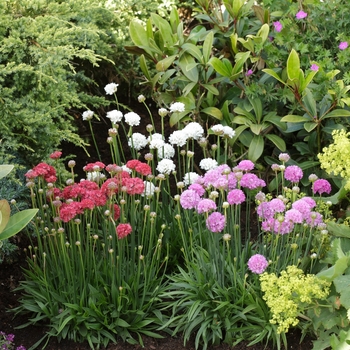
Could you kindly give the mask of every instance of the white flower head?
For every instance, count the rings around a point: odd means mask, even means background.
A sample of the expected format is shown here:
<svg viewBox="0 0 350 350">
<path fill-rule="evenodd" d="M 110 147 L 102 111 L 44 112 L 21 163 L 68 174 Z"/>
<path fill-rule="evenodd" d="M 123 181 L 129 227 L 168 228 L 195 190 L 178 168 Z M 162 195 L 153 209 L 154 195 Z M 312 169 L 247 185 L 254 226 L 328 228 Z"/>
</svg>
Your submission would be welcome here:
<svg viewBox="0 0 350 350">
<path fill-rule="evenodd" d="M 214 134 L 218 135 L 222 135 L 224 132 L 224 126 L 221 124 L 217 124 L 215 125 L 210 128 L 214 133 Z"/>
<path fill-rule="evenodd" d="M 140 124 L 140 117 L 137 113 L 133 112 L 129 112 L 124 115 L 125 121 L 129 126 L 136 126 Z"/>
<path fill-rule="evenodd" d="M 158 154 L 158 159 L 169 159 L 175 156 L 175 150 L 173 146 L 167 143 L 164 143 L 162 147 L 158 148 L 157 156 Z"/>
<path fill-rule="evenodd" d="M 158 172 L 162 174 L 168 174 L 168 175 L 172 173 L 175 169 L 176 168 L 174 163 L 172 160 L 168 159 L 162 159 L 158 164 L 156 169 L 157 169 Z"/>
<path fill-rule="evenodd" d="M 132 170 L 125 165 L 122 165 L 122 170 L 125 171 L 130 174 L 132 173 Z"/>
<path fill-rule="evenodd" d="M 186 144 L 187 140 L 187 133 L 182 130 L 175 130 L 169 137 L 169 143 L 173 145 L 176 145 L 180 147 Z"/>
<path fill-rule="evenodd" d="M 158 133 L 154 133 L 150 135 L 151 136 L 148 136 L 147 140 L 149 144 L 152 140 L 163 140 L 164 142 L 164 138 L 162 134 Z"/>
<path fill-rule="evenodd" d="M 93 118 L 94 112 L 90 110 L 86 110 L 88 111 L 83 112 L 82 117 L 83 117 L 83 121 L 91 120 Z"/>
<path fill-rule="evenodd" d="M 149 143 L 149 148 L 152 149 L 157 149 L 157 150 L 162 148 L 163 147 L 165 143 L 164 140 L 157 138 L 153 139 L 152 137 L 152 141 L 151 139 Z"/>
<path fill-rule="evenodd" d="M 158 111 L 158 113 L 161 117 L 165 117 L 168 113 L 168 110 L 164 108 L 160 108 Z"/>
<path fill-rule="evenodd" d="M 174 113 L 177 112 L 183 112 L 185 111 L 185 107 L 184 103 L 180 102 L 175 102 L 170 105 L 170 112 Z"/>
<path fill-rule="evenodd" d="M 100 182 L 98 181 L 105 178 L 105 175 L 102 173 L 98 171 L 90 171 L 92 172 L 88 172 L 86 176 L 87 176 L 87 180 L 96 182 Z"/>
<path fill-rule="evenodd" d="M 217 167 L 218 167 L 218 163 L 215 159 L 209 158 L 205 158 L 201 160 L 199 164 L 199 167 L 204 170 L 207 171 L 214 169 Z"/>
<path fill-rule="evenodd" d="M 134 149 L 138 151 L 143 148 L 147 145 L 147 139 L 143 134 L 139 133 L 136 132 L 135 134 L 134 132 L 128 140 L 128 143 L 129 147 L 133 147 Z"/>
<path fill-rule="evenodd" d="M 203 128 L 199 123 L 195 122 L 189 122 L 191 123 L 187 124 L 183 130 L 187 133 L 188 138 L 191 138 L 195 140 L 198 140 L 202 138 L 204 133 L 204 129 Z"/>
<path fill-rule="evenodd" d="M 145 96 L 141 94 L 141 95 L 138 96 L 138 102 L 142 103 L 146 100 Z"/>
<path fill-rule="evenodd" d="M 114 83 L 110 83 L 106 85 L 104 89 L 107 95 L 112 95 L 117 92 L 117 86 L 118 88 L 119 84 Z"/>
<path fill-rule="evenodd" d="M 113 124 L 115 124 L 121 121 L 123 117 L 123 113 L 117 110 L 113 110 L 108 112 L 107 113 L 106 117 L 110 119 Z"/>
<path fill-rule="evenodd" d="M 223 136 L 229 138 L 231 138 L 235 135 L 235 131 L 229 126 L 224 126 L 223 129 Z"/>
<path fill-rule="evenodd" d="M 186 186 L 195 183 L 200 176 L 200 175 L 194 172 L 189 172 L 184 175 L 183 180 Z"/>
<path fill-rule="evenodd" d="M 155 189 L 155 187 L 153 183 L 148 181 L 144 181 L 145 188 L 144 193 L 140 194 L 143 196 L 144 196 L 148 197 L 153 196 Z"/>
</svg>

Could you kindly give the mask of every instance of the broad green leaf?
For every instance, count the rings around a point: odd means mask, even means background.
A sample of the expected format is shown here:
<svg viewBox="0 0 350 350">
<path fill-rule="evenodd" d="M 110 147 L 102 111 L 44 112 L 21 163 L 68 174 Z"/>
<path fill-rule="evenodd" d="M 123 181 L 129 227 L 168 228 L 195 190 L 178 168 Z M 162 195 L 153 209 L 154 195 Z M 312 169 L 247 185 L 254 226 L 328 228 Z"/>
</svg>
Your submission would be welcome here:
<svg viewBox="0 0 350 350">
<path fill-rule="evenodd" d="M 3 240 L 8 238 L 16 234 L 22 230 L 32 219 L 36 214 L 38 211 L 38 209 L 28 209 L 21 211 L 11 216 L 5 228 L 0 234 L 0 240 Z"/>
<path fill-rule="evenodd" d="M 261 132 L 263 127 L 261 124 L 251 124 L 250 127 L 251 131 L 256 135 L 260 135 Z"/>
<path fill-rule="evenodd" d="M 317 73 L 317 71 L 311 71 L 311 73 L 310 71 L 304 80 L 300 87 L 301 91 L 304 91 L 310 83 L 314 77 Z"/>
<path fill-rule="evenodd" d="M 161 77 L 159 80 L 159 81 L 160 84 L 164 84 L 172 75 L 176 73 L 176 70 L 174 69 L 168 69 Z"/>
<path fill-rule="evenodd" d="M 182 91 L 183 95 L 183 96 L 187 96 L 197 84 L 196 82 L 191 82 L 185 86 Z"/>
<path fill-rule="evenodd" d="M 274 134 L 266 134 L 265 137 L 271 141 L 281 152 L 285 152 L 286 150 L 286 144 L 284 140 L 280 137 Z"/>
<path fill-rule="evenodd" d="M 235 57 L 236 62 L 232 70 L 230 79 L 232 80 L 236 79 L 232 77 L 232 76 L 239 74 L 243 71 L 243 68 L 244 64 L 250 56 L 250 52 L 248 51 L 249 52 L 235 54 L 237 55 Z"/>
<path fill-rule="evenodd" d="M 287 124 L 284 122 L 282 122 L 281 117 L 276 114 L 276 112 L 269 112 L 263 117 L 263 121 L 266 122 L 267 122 L 276 126 L 282 130 L 285 131 L 287 128 Z"/>
<path fill-rule="evenodd" d="M 230 61 L 224 58 L 222 61 L 215 57 L 213 57 L 209 60 L 208 64 L 212 66 L 216 72 L 225 77 L 229 77 L 231 76 L 232 68 Z"/>
<path fill-rule="evenodd" d="M 251 141 L 248 152 L 248 159 L 254 162 L 258 159 L 259 159 L 263 152 L 264 148 L 264 141 L 262 136 L 260 135 L 254 135 L 253 139 Z"/>
<path fill-rule="evenodd" d="M 151 17 L 152 21 L 156 26 L 158 28 L 161 35 L 164 41 L 164 45 L 167 47 L 172 47 L 172 46 L 175 42 L 175 37 L 172 31 L 172 29 L 168 21 L 164 19 L 160 16 L 154 13 L 151 13 Z"/>
<path fill-rule="evenodd" d="M 183 53 L 180 58 L 179 61 L 179 67 L 181 68 L 182 72 L 190 81 L 198 83 L 198 70 L 196 66 L 195 67 L 196 63 L 193 57 L 187 53 Z M 189 68 L 189 67 L 194 67 L 190 69 Z"/>
<path fill-rule="evenodd" d="M 327 229 L 330 233 L 332 235 L 336 237 L 339 237 L 350 238 L 350 227 L 344 224 L 340 224 L 330 221 L 328 222 L 327 223 Z"/>
<path fill-rule="evenodd" d="M 313 122 L 306 122 L 304 125 L 304 129 L 308 132 L 310 132 L 316 128 L 317 127 L 317 123 Z"/>
<path fill-rule="evenodd" d="M 130 23 L 129 28 L 130 36 L 135 45 L 139 46 L 143 46 L 148 43 L 149 39 L 146 31 L 143 26 L 138 21 L 134 20 L 133 19 Z"/>
<path fill-rule="evenodd" d="M 233 117 L 232 119 L 232 123 L 242 125 L 242 124 L 250 127 L 253 124 L 251 120 L 248 118 L 247 117 L 238 115 L 238 116 Z"/>
<path fill-rule="evenodd" d="M 302 117 L 304 116 L 294 115 L 287 115 L 283 117 L 282 116 L 281 121 L 284 122 L 296 123 L 305 122 L 310 122 L 310 118 Z"/>
<path fill-rule="evenodd" d="M 14 167 L 13 165 L 0 165 L 0 179 L 6 176 L 11 172 Z"/>
<path fill-rule="evenodd" d="M 203 87 L 209 91 L 214 95 L 219 95 L 219 92 L 217 88 L 210 84 L 202 84 Z"/>
<path fill-rule="evenodd" d="M 174 7 L 173 7 L 170 13 L 170 18 L 169 16 L 171 27 L 173 32 L 176 32 L 178 27 L 180 24 L 181 23 L 179 14 L 178 10 Z"/>
<path fill-rule="evenodd" d="M 324 119 L 336 117 L 350 117 L 350 112 L 349 110 L 341 109 L 336 109 L 321 117 L 320 119 Z"/>
<path fill-rule="evenodd" d="M 316 102 L 313 96 L 313 95 L 309 89 L 307 89 L 304 98 L 303 96 L 303 101 L 305 104 L 306 108 L 307 108 L 309 113 L 313 116 L 317 116 Z"/>
<path fill-rule="evenodd" d="M 186 43 L 182 45 L 182 49 L 189 54 L 198 60 L 199 62 L 204 63 L 203 60 L 203 55 L 201 51 L 196 45 L 190 43 Z"/>
<path fill-rule="evenodd" d="M 218 108 L 214 107 L 209 107 L 202 109 L 201 112 L 212 116 L 217 119 L 220 120 L 222 119 L 222 113 Z"/>
<path fill-rule="evenodd" d="M 0 200 L 0 233 L 4 230 L 9 220 L 11 212 L 11 209 L 9 204 L 7 200 L 3 199 L 4 200 Z"/>
<path fill-rule="evenodd" d="M 260 29 L 257 34 L 258 37 L 261 37 L 263 43 L 264 42 L 265 42 L 268 37 L 269 31 L 269 26 L 266 22 Z"/>
<path fill-rule="evenodd" d="M 206 37 L 204 42 L 203 45 L 203 55 L 204 63 L 206 64 L 208 63 L 210 58 L 213 45 L 214 34 L 211 30 Z"/>
<path fill-rule="evenodd" d="M 279 76 L 274 70 L 270 69 L 263 69 L 262 71 L 267 74 L 273 77 L 284 85 L 286 84 Z"/>
<path fill-rule="evenodd" d="M 235 33 L 230 35 L 231 45 L 232 49 L 235 54 L 238 53 L 237 43 L 238 39 L 238 37 L 237 33 Z"/>
<path fill-rule="evenodd" d="M 256 123 L 256 119 L 255 116 L 251 113 L 238 106 L 234 109 L 234 112 L 238 115 L 242 115 L 244 116 L 254 123 L 255 121 Z"/>
<path fill-rule="evenodd" d="M 176 55 L 172 55 L 172 56 L 167 57 L 162 60 L 158 62 L 157 61 L 156 67 L 157 71 L 163 71 L 163 72 L 167 70 L 174 61 L 175 60 L 177 56 Z"/>
<path fill-rule="evenodd" d="M 244 4 L 244 0 L 235 0 L 231 2 L 232 7 L 232 11 L 234 15 L 234 17 L 233 17 L 235 20 L 239 18 L 240 11 Z"/>
<path fill-rule="evenodd" d="M 188 113 L 189 115 L 189 111 L 183 111 L 185 112 L 177 113 L 173 113 L 170 118 L 169 121 L 170 126 L 172 127 L 179 122 L 184 119 L 184 118 Z"/>
<path fill-rule="evenodd" d="M 333 282 L 337 292 L 341 294 L 340 300 L 342 305 L 343 306 L 347 309 L 349 309 L 350 307 L 350 295 L 349 291 L 350 287 L 350 275 L 342 275 L 335 278 Z"/>
<path fill-rule="evenodd" d="M 319 278 L 324 279 L 331 282 L 337 277 L 343 274 L 347 268 L 349 264 L 349 260 L 350 258 L 347 256 L 345 256 L 340 258 L 336 261 L 334 265 L 327 269 L 320 272 L 316 275 Z"/>
<path fill-rule="evenodd" d="M 287 60 L 287 73 L 288 79 L 292 80 L 297 80 L 299 79 L 300 67 L 300 62 L 299 57 L 297 53 L 293 48 Z"/>
<path fill-rule="evenodd" d="M 260 99 L 258 98 L 254 98 L 256 99 L 249 99 L 250 102 L 253 107 L 255 114 L 257 122 L 260 123 L 261 121 L 263 108 L 262 107 L 262 103 Z"/>
<path fill-rule="evenodd" d="M 300 168 L 303 170 L 304 170 L 317 166 L 319 166 L 320 163 L 318 161 L 314 161 L 310 160 L 311 161 L 307 161 L 300 163 L 299 164 Z"/>
<path fill-rule="evenodd" d="M 248 37 L 248 40 L 242 39 L 244 38 L 239 38 L 237 39 L 244 47 L 245 48 L 249 51 L 252 52 L 254 52 L 254 43 L 252 39 Z"/>
</svg>

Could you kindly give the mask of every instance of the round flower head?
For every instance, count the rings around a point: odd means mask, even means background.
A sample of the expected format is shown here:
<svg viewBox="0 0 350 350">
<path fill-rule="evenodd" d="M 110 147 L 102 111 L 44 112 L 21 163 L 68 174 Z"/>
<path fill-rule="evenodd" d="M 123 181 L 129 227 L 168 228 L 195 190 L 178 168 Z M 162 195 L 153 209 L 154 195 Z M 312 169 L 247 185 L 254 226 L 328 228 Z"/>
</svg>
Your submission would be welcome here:
<svg viewBox="0 0 350 350">
<path fill-rule="evenodd" d="M 339 46 L 338 46 L 340 50 L 344 50 L 348 47 L 348 43 L 346 42 L 340 42 Z"/>
<path fill-rule="evenodd" d="M 317 72 L 319 70 L 319 66 L 316 64 L 312 64 L 310 68 L 311 71 L 313 71 Z"/>
<path fill-rule="evenodd" d="M 104 89 L 107 95 L 112 95 L 117 92 L 117 87 L 120 85 L 115 83 L 109 83 L 111 84 L 107 84 Z"/>
<path fill-rule="evenodd" d="M 209 199 L 205 198 L 205 199 L 200 200 L 197 205 L 197 212 L 200 214 L 209 212 L 217 209 L 216 203 L 211 199 Z"/>
<path fill-rule="evenodd" d="M 197 173 L 193 172 L 189 172 L 184 175 L 183 180 L 185 184 L 186 185 L 190 185 L 196 182 L 196 181 L 199 177 L 199 175 Z"/>
<path fill-rule="evenodd" d="M 307 17 L 308 15 L 307 13 L 301 10 L 302 11 L 299 11 L 296 15 L 296 19 L 303 19 Z"/>
<path fill-rule="evenodd" d="M 170 105 L 170 112 L 174 113 L 175 112 L 183 112 L 185 111 L 185 107 L 184 103 L 180 102 L 176 102 Z"/>
<path fill-rule="evenodd" d="M 158 148 L 157 151 L 158 149 L 157 156 L 158 154 L 158 159 L 168 159 L 173 158 L 175 154 L 175 150 L 173 146 L 167 143 L 164 143 L 163 146 Z"/>
<path fill-rule="evenodd" d="M 199 164 L 199 167 L 204 170 L 207 171 L 217 168 L 218 164 L 218 163 L 215 159 L 209 158 L 205 158 L 201 160 Z"/>
<path fill-rule="evenodd" d="M 210 128 L 214 133 L 214 134 L 219 135 L 223 135 L 224 131 L 224 126 L 222 124 L 219 124 L 215 125 Z"/>
<path fill-rule="evenodd" d="M 50 155 L 50 159 L 54 159 L 55 160 L 60 158 L 62 154 L 62 152 L 58 151 L 56 151 L 51 154 Z"/>
<path fill-rule="evenodd" d="M 290 158 L 290 156 L 286 153 L 280 153 L 279 156 L 279 160 L 284 163 L 288 162 Z"/>
<path fill-rule="evenodd" d="M 248 160 L 242 160 L 242 161 L 238 163 L 237 168 L 242 171 L 250 171 L 254 169 L 254 163 L 252 161 Z"/>
<path fill-rule="evenodd" d="M 245 200 L 246 199 L 245 195 L 243 191 L 239 189 L 234 189 L 230 191 L 227 196 L 227 202 L 232 205 L 234 204 L 237 205 L 242 204 Z"/>
<path fill-rule="evenodd" d="M 115 124 L 121 121 L 123 116 L 122 112 L 121 112 L 117 110 L 113 110 L 108 112 L 107 113 L 106 117 L 110 119 L 113 124 Z"/>
<path fill-rule="evenodd" d="M 120 223 L 116 228 L 116 233 L 118 237 L 118 239 L 121 239 L 126 237 L 132 232 L 132 228 L 130 224 L 126 223 Z"/>
<path fill-rule="evenodd" d="M 196 122 L 189 122 L 191 123 L 187 124 L 183 130 L 187 135 L 188 138 L 191 138 L 195 140 L 198 140 L 203 137 L 204 131 L 203 127 L 198 123 Z"/>
<path fill-rule="evenodd" d="M 286 167 L 284 174 L 285 179 L 295 183 L 299 182 L 302 178 L 303 176 L 303 172 L 301 168 L 295 165 L 291 165 L 291 166 Z"/>
<path fill-rule="evenodd" d="M 285 213 L 285 221 L 289 222 L 293 222 L 294 224 L 298 223 L 298 224 L 302 223 L 303 219 L 303 216 L 301 212 L 296 209 L 292 209 L 294 208 L 287 210 Z"/>
<path fill-rule="evenodd" d="M 221 232 L 225 227 L 226 223 L 226 219 L 224 215 L 218 212 L 212 212 L 208 217 L 206 221 L 206 225 L 208 229 L 212 232 Z"/>
<path fill-rule="evenodd" d="M 133 133 L 129 139 L 128 140 L 128 146 L 133 148 L 138 151 L 145 147 L 147 144 L 147 140 L 145 136 L 143 134 L 139 133 Z"/>
<path fill-rule="evenodd" d="M 88 111 L 83 112 L 82 117 L 83 117 L 83 121 L 91 120 L 93 118 L 94 112 L 90 110 L 86 110 Z"/>
<path fill-rule="evenodd" d="M 168 113 L 168 110 L 164 108 L 160 108 L 158 111 L 158 113 L 161 117 L 165 117 Z"/>
<path fill-rule="evenodd" d="M 163 148 L 161 147 L 163 147 L 165 143 L 163 139 L 156 138 L 152 138 L 149 142 L 149 148 L 152 149 L 156 149 L 158 150 Z"/>
<path fill-rule="evenodd" d="M 323 179 L 317 179 L 313 184 L 313 188 L 312 186 L 313 192 L 314 194 L 319 193 L 320 195 L 323 193 L 325 193 L 330 194 L 331 190 L 331 186 L 329 182 L 327 180 Z"/>
<path fill-rule="evenodd" d="M 148 197 L 153 196 L 155 189 L 155 187 L 153 183 L 148 181 L 144 181 L 144 192 L 140 195 Z"/>
<path fill-rule="evenodd" d="M 140 124 L 140 117 L 137 113 L 133 112 L 129 112 L 124 115 L 125 121 L 129 126 L 136 126 Z"/>
<path fill-rule="evenodd" d="M 162 159 L 158 164 L 156 169 L 157 169 L 158 172 L 162 174 L 168 174 L 168 175 L 174 171 L 175 169 L 175 165 L 173 161 L 169 159 Z"/>
<path fill-rule="evenodd" d="M 231 138 L 235 135 L 235 131 L 229 126 L 224 126 L 223 129 L 223 134 L 222 136 L 227 138 Z"/>
<path fill-rule="evenodd" d="M 201 199 L 197 192 L 193 190 L 189 189 L 183 192 L 180 197 L 180 202 L 181 206 L 185 209 L 191 209 L 196 208 Z"/>
<path fill-rule="evenodd" d="M 186 144 L 187 140 L 187 133 L 182 130 L 175 130 L 169 137 L 169 143 L 173 145 L 176 145 L 180 147 Z"/>
<path fill-rule="evenodd" d="M 252 190 L 260 187 L 264 187 L 266 185 L 265 182 L 256 175 L 251 173 L 245 173 L 240 180 L 240 184 L 241 186 Z"/>
<path fill-rule="evenodd" d="M 141 95 L 138 96 L 138 102 L 142 103 L 146 100 L 145 96 L 141 94 Z"/>
<path fill-rule="evenodd" d="M 278 21 L 274 22 L 273 21 L 274 28 L 276 32 L 281 32 L 281 31 L 283 28 L 282 24 Z"/>
<path fill-rule="evenodd" d="M 254 254 L 248 261 L 248 266 L 249 270 L 256 274 L 262 274 L 266 269 L 268 265 L 268 261 L 267 260 L 263 255 L 259 254 Z"/>
</svg>

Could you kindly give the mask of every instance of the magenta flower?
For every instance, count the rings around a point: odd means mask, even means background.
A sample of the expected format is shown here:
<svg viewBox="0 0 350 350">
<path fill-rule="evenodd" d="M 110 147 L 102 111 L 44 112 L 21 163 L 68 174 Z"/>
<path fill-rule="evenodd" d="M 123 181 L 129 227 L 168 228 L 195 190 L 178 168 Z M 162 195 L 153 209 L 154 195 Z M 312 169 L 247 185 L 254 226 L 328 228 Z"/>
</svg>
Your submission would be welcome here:
<svg viewBox="0 0 350 350">
<path fill-rule="evenodd" d="M 308 15 L 307 13 L 301 10 L 302 11 L 299 11 L 296 15 L 296 19 L 303 19 L 307 17 Z"/>
<path fill-rule="evenodd" d="M 202 185 L 201 185 L 198 183 L 194 183 L 192 184 L 187 188 L 190 190 L 192 190 L 196 192 L 199 196 L 203 196 L 205 192 L 205 190 Z"/>
<path fill-rule="evenodd" d="M 303 219 L 303 216 L 301 212 L 296 209 L 293 209 L 293 208 L 286 211 L 285 216 L 285 221 L 289 222 L 290 221 L 294 223 L 302 223 Z"/>
<path fill-rule="evenodd" d="M 306 221 L 311 227 L 315 227 L 322 223 L 323 223 L 323 217 L 320 213 L 312 211 L 312 213 L 311 211 L 307 217 L 306 216 Z"/>
<path fill-rule="evenodd" d="M 212 212 L 208 217 L 206 221 L 206 227 L 212 232 L 221 232 L 224 228 L 226 224 L 226 219 L 224 215 L 218 212 Z"/>
<path fill-rule="evenodd" d="M 254 169 L 254 167 L 255 167 L 253 162 L 249 160 L 244 160 L 240 162 L 239 163 L 237 167 L 239 170 L 244 171 L 250 171 Z"/>
<path fill-rule="evenodd" d="M 263 255 L 259 254 L 254 254 L 248 261 L 248 267 L 252 272 L 256 274 L 260 274 L 264 272 L 266 269 L 268 265 L 268 261 L 267 260 Z"/>
<path fill-rule="evenodd" d="M 262 230 L 266 232 L 270 232 L 276 234 L 280 234 L 282 235 L 290 233 L 293 229 L 295 224 L 291 221 L 285 221 L 287 220 L 280 221 L 276 219 L 272 218 L 267 219 L 269 220 L 263 221 L 261 226 Z"/>
<path fill-rule="evenodd" d="M 270 207 L 270 203 L 268 202 L 262 202 L 257 208 L 257 212 L 260 218 L 264 219 L 268 219 L 273 217 L 274 216 L 274 212 Z"/>
<path fill-rule="evenodd" d="M 273 21 L 274 28 L 276 32 L 281 32 L 281 31 L 283 28 L 282 24 L 278 21 L 274 22 Z"/>
<path fill-rule="evenodd" d="M 197 205 L 201 199 L 197 192 L 189 189 L 190 190 L 186 190 L 181 194 L 180 198 L 180 202 L 181 206 L 185 209 L 192 209 L 197 207 Z"/>
<path fill-rule="evenodd" d="M 257 175 L 251 173 L 247 173 L 243 175 L 240 181 L 240 184 L 241 186 L 252 190 L 260 187 L 264 187 L 266 185 L 264 181 L 260 179 Z"/>
<path fill-rule="evenodd" d="M 340 43 L 338 47 L 340 50 L 346 50 L 344 49 L 348 48 L 348 42 L 344 41 L 346 42 L 340 42 Z"/>
<path fill-rule="evenodd" d="M 235 204 L 235 205 L 242 204 L 245 200 L 246 199 L 245 195 L 243 191 L 239 189 L 234 189 L 228 193 L 227 198 L 227 202 L 232 205 Z"/>
<path fill-rule="evenodd" d="M 284 202 L 280 199 L 278 198 L 274 198 L 269 202 L 269 206 L 272 211 L 276 213 L 277 212 L 283 212 L 285 210 L 285 206 Z"/>
<path fill-rule="evenodd" d="M 299 182 L 302 178 L 303 177 L 303 173 L 302 169 L 299 166 L 293 165 L 286 167 L 284 175 L 285 179 L 286 179 L 294 183 L 295 183 Z"/>
<path fill-rule="evenodd" d="M 315 71 L 316 73 L 319 69 L 319 66 L 316 64 L 312 64 L 310 68 L 312 70 L 310 71 Z"/>
<path fill-rule="evenodd" d="M 310 207 L 311 209 L 315 207 L 316 207 L 316 202 L 313 198 L 309 197 L 302 197 L 301 200 L 306 202 Z"/>
<path fill-rule="evenodd" d="M 253 74 L 253 70 L 251 69 L 249 69 L 245 74 L 245 76 L 249 77 L 250 76 Z"/>
<path fill-rule="evenodd" d="M 212 210 L 216 210 L 217 207 L 215 202 L 213 200 L 204 198 L 206 199 L 199 200 L 197 207 L 197 212 L 200 214 L 204 213 L 209 212 Z"/>
<path fill-rule="evenodd" d="M 323 193 L 325 193 L 330 194 L 331 190 L 331 186 L 329 182 L 327 180 L 323 179 L 317 179 L 313 184 L 313 192 L 314 194 L 319 193 L 320 195 Z"/>
</svg>

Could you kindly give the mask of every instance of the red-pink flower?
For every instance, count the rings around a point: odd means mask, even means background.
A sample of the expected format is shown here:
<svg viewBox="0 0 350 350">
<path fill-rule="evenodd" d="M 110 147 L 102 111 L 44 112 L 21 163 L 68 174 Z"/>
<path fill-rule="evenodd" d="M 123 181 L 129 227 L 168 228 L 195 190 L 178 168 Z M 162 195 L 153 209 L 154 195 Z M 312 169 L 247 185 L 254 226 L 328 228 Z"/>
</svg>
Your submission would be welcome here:
<svg viewBox="0 0 350 350">
<path fill-rule="evenodd" d="M 113 207 L 113 214 L 114 220 L 118 220 L 120 216 L 120 207 L 116 204 L 114 204 Z"/>
<path fill-rule="evenodd" d="M 99 171 L 104 169 L 105 168 L 105 164 L 101 162 L 98 161 L 94 163 L 88 163 L 85 167 L 84 165 L 83 169 L 85 172 Z"/>
<path fill-rule="evenodd" d="M 50 165 L 46 163 L 39 163 L 39 164 L 35 166 L 32 170 L 28 171 L 25 175 L 27 179 L 33 179 L 40 176 L 43 177 L 46 182 L 54 183 L 57 180 L 55 168 Z"/>
<path fill-rule="evenodd" d="M 53 152 L 49 157 L 50 157 L 50 158 L 55 160 L 60 158 L 62 154 L 62 152 L 58 151 Z"/>
<path fill-rule="evenodd" d="M 109 179 L 108 179 L 102 184 L 101 189 L 102 193 L 103 193 L 110 198 L 111 197 L 118 192 L 119 186 L 120 185 L 119 181 L 115 178 L 111 178 Z"/>
<path fill-rule="evenodd" d="M 151 168 L 148 164 L 140 162 L 135 168 L 136 171 L 140 174 L 144 176 L 150 175 L 152 172 Z"/>
<path fill-rule="evenodd" d="M 125 224 L 121 223 L 116 228 L 116 233 L 118 237 L 118 239 L 121 239 L 126 237 L 132 232 L 132 228 L 130 224 L 128 223 Z"/>
<path fill-rule="evenodd" d="M 325 193 L 330 194 L 331 190 L 331 186 L 329 182 L 327 180 L 323 179 L 317 179 L 313 184 L 313 192 L 314 194 L 319 193 L 320 195 L 323 193 Z"/>
<path fill-rule="evenodd" d="M 126 163 L 126 167 L 130 169 L 134 170 L 139 163 L 142 163 L 139 160 L 133 159 L 131 160 L 130 160 Z"/>
<path fill-rule="evenodd" d="M 126 186 L 126 192 L 131 195 L 140 194 L 141 194 L 144 192 L 145 186 L 143 181 L 139 178 L 126 178 L 128 179 L 123 179 L 122 185 L 125 186 Z"/>
</svg>

